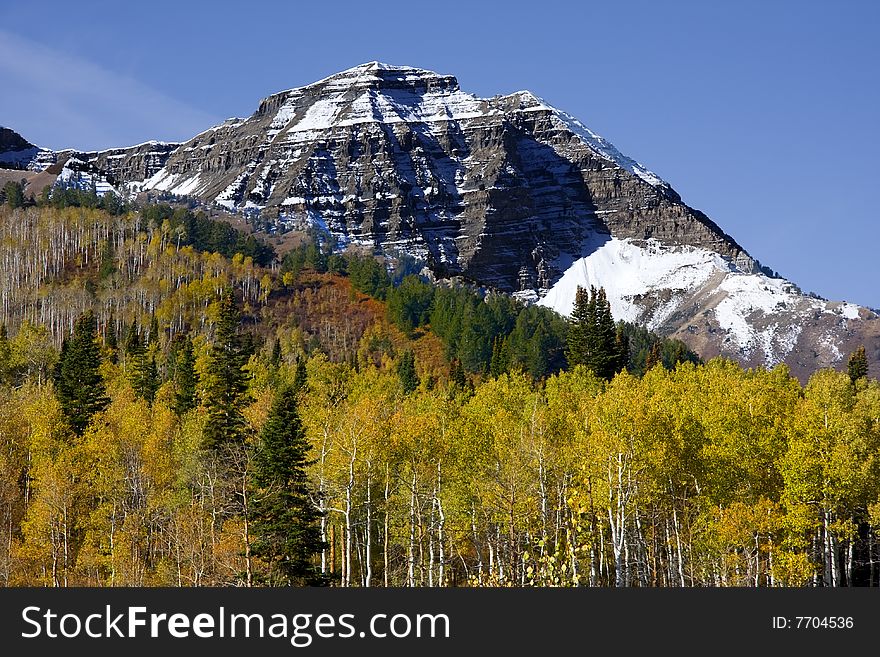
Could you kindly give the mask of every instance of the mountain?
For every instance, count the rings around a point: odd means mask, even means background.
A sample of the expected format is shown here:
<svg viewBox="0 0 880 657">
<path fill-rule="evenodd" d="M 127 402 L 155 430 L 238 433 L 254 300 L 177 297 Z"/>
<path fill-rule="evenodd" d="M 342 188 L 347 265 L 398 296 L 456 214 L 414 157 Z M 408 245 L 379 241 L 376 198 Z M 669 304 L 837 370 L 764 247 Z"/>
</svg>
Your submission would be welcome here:
<svg viewBox="0 0 880 657">
<path fill-rule="evenodd" d="M 880 321 L 873 311 L 852 304 L 813 298 L 759 263 L 703 213 L 686 205 L 669 184 L 569 115 L 526 91 L 484 99 L 462 91 L 454 77 L 420 69 L 369 62 L 308 85 L 270 95 L 249 118 L 228 120 L 181 144 L 155 142 L 94 153 L 59 152 L 55 156 L 59 176 L 69 184 L 110 186 L 123 192 L 184 196 L 248 216 L 256 224 L 272 232 L 313 227 L 333 235 L 341 247 L 356 245 L 389 255 L 405 253 L 418 259 L 435 278 L 458 277 L 569 313 L 578 284 L 605 286 L 615 316 L 685 340 L 705 357 L 723 354 L 749 365 L 788 364 L 801 379 L 823 366 L 838 366 L 857 345 L 865 344 L 875 368 L 880 354 Z"/>
</svg>

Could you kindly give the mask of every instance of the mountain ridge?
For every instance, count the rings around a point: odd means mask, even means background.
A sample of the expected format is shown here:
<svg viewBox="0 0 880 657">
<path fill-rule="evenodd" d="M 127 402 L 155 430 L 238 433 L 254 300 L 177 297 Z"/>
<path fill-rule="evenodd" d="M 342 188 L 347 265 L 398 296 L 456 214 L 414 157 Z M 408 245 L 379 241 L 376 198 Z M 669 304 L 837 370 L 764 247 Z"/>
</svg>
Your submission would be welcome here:
<svg viewBox="0 0 880 657">
<path fill-rule="evenodd" d="M 244 215 L 268 233 L 312 228 L 332 237 L 342 248 L 353 246 L 389 256 L 404 254 L 417 258 L 433 278 L 459 277 L 567 312 L 578 284 L 608 287 L 614 314 L 700 347 L 702 355 L 726 355 L 752 366 L 787 362 L 800 377 L 821 366 L 838 365 L 859 342 L 867 343 L 871 355 L 880 356 L 880 332 L 875 312 L 854 305 L 813 299 L 759 263 L 706 214 L 687 205 L 671 185 L 574 118 L 526 90 L 484 99 L 461 90 L 456 77 L 422 69 L 371 62 L 263 98 L 250 118 L 231 118 L 181 143 L 149 142 L 130 147 L 85 153 L 64 150 L 56 154 L 65 184 L 102 184 L 125 193 L 186 197 Z M 643 272 L 653 272 L 657 280 L 644 279 Z"/>
</svg>

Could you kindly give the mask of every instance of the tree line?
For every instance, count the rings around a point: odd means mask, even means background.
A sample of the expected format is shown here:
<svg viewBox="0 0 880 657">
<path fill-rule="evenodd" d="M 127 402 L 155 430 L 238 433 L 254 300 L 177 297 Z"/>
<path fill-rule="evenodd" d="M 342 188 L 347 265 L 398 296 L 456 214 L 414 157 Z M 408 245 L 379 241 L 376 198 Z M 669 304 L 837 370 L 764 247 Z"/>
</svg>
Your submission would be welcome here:
<svg viewBox="0 0 880 657">
<path fill-rule="evenodd" d="M 419 363 L 406 353 L 386 364 L 332 362 L 319 353 L 308 357 L 290 340 L 256 348 L 244 338 L 236 305 L 229 294 L 212 303 L 213 322 L 206 334 L 187 336 L 151 396 L 139 391 L 137 361 L 98 337 L 93 317 L 83 316 L 65 342 L 51 379 L 0 386 L 0 514 L 5 535 L 0 548 L 0 579 L 8 585 L 248 585 L 331 584 L 346 586 L 534 585 L 681 586 L 877 585 L 877 528 L 880 521 L 880 385 L 856 372 L 818 371 L 804 388 L 784 368 L 747 370 L 719 358 L 705 364 L 681 363 L 671 371 L 658 364 L 640 378 L 623 370 L 607 381 L 581 364 L 537 382 L 526 373 L 462 379 L 418 377 Z"/>
<path fill-rule="evenodd" d="M 603 290 L 580 290 L 571 321 L 462 287 L 434 288 L 405 271 L 390 272 L 371 255 L 340 254 L 329 273 L 329 254 L 307 244 L 274 272 L 236 253 L 230 258 L 175 245 L 167 215 L 160 224 L 137 213 L 120 219 L 89 208 L 29 208 L 2 215 L 0 255 L 16 266 L 3 305 L 14 319 L 52 284 L 63 290 L 89 279 L 95 286 L 51 328 L 36 317 L 0 328 L 0 579 L 6 585 L 260 585 L 327 584 L 345 586 L 533 585 L 680 586 L 877 585 L 880 384 L 868 378 L 865 350 L 855 351 L 846 372 L 820 371 L 803 387 L 784 368 L 746 370 L 725 359 L 700 363 L 677 344 L 613 321 Z M 547 333 L 559 326 L 559 346 L 542 354 L 555 364 L 532 369 L 534 336 L 545 319 Z M 356 345 L 337 349 L 334 335 L 357 312 L 364 320 L 344 335 Z M 135 296 L 131 307 L 110 302 Z"/>
</svg>

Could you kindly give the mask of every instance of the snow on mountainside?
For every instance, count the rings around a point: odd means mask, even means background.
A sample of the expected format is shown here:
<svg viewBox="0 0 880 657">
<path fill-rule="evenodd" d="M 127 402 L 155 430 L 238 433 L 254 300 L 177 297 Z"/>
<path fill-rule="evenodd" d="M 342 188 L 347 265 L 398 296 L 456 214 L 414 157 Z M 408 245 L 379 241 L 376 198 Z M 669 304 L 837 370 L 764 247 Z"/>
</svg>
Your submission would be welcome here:
<svg viewBox="0 0 880 657">
<path fill-rule="evenodd" d="M 61 184 L 96 184 L 131 193 L 182 197 L 244 215 L 258 227 L 273 233 L 310 228 L 332 236 L 339 247 L 355 246 L 388 256 L 404 253 L 416 258 L 438 279 L 455 277 L 569 313 L 578 285 L 606 287 L 614 315 L 682 339 L 705 357 L 723 354 L 751 366 L 786 362 L 801 379 L 819 367 L 839 365 L 853 349 L 864 343 L 874 368 L 880 360 L 880 317 L 866 308 L 808 297 L 789 281 L 775 278 L 705 214 L 686 205 L 670 185 L 575 118 L 527 91 L 484 98 L 462 91 L 453 76 L 415 68 L 371 62 L 265 98 L 250 117 L 229 119 L 181 144 L 154 142 L 94 153 L 42 152 L 43 164 L 28 162 L 34 168 L 57 162 Z M 4 152 L 32 146 L 10 131 Z"/>
<path fill-rule="evenodd" d="M 869 317 L 874 314 L 851 303 L 832 302 L 805 296 L 788 280 L 743 272 L 713 251 L 686 246 L 665 246 L 653 239 L 637 246 L 632 240 L 612 238 L 572 265 L 538 303 L 568 316 L 572 312 L 576 288 L 604 287 L 615 319 L 637 323 L 665 334 L 686 315 L 692 319 L 701 317 L 720 338 L 718 353 L 770 366 L 783 362 L 798 347 L 802 332 L 829 325 L 847 328 L 850 321 Z M 844 357 L 826 331 L 821 337 L 833 361 Z M 697 324 L 689 323 L 684 335 L 697 329 Z"/>
</svg>

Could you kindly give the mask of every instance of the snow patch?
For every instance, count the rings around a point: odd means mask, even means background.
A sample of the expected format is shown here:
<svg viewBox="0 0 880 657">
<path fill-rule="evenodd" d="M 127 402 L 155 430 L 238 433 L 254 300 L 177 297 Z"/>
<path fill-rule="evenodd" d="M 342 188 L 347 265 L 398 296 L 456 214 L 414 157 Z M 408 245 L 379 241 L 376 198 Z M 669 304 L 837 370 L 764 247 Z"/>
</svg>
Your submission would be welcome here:
<svg viewBox="0 0 880 657">
<path fill-rule="evenodd" d="M 194 192 L 198 188 L 201 183 L 200 178 L 200 173 L 196 173 L 194 177 L 190 178 L 183 182 L 171 188 L 170 193 L 180 196 L 188 195 Z"/>
<path fill-rule="evenodd" d="M 843 302 L 839 308 L 840 314 L 846 319 L 851 320 L 860 319 L 860 307 L 854 304 L 847 302 Z"/>
<path fill-rule="evenodd" d="M 648 240 L 644 247 L 636 245 L 629 239 L 611 238 L 593 249 L 589 255 L 574 262 L 538 303 L 551 308 L 566 316 L 572 313 L 577 288 L 604 287 L 615 319 L 646 324 L 650 329 L 659 326 L 678 308 L 684 294 L 703 285 L 716 273 L 730 271 L 732 266 L 719 255 L 710 251 L 687 246 L 675 247 L 665 246 L 655 240 Z M 641 299 L 661 291 L 665 293 L 650 317 L 645 317 Z"/>
</svg>

